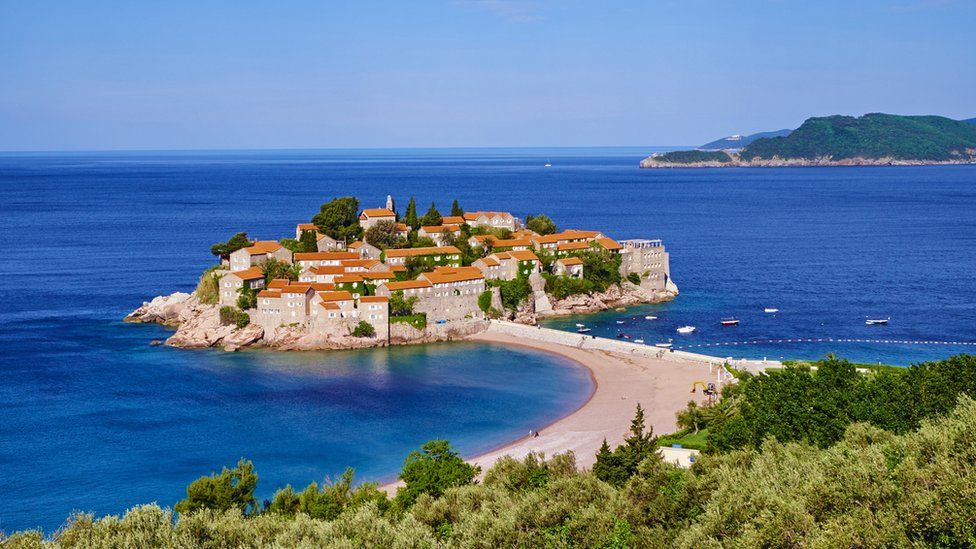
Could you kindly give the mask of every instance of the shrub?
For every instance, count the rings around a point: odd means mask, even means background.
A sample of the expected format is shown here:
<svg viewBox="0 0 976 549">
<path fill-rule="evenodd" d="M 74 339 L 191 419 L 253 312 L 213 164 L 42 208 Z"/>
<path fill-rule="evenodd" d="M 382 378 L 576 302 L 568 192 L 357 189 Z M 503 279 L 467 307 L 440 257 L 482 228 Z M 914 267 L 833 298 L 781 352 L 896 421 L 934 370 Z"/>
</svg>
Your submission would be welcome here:
<svg viewBox="0 0 976 549">
<path fill-rule="evenodd" d="M 641 276 L 636 273 L 629 273 L 627 276 L 627 280 L 633 284 L 636 285 L 640 285 L 641 281 Z"/>
<path fill-rule="evenodd" d="M 223 306 L 219 311 L 220 321 L 222 325 L 235 325 L 239 328 L 245 328 L 250 322 L 250 318 L 248 314 L 232 306 Z"/>
<path fill-rule="evenodd" d="M 486 290 L 480 294 L 478 298 L 478 307 L 482 312 L 487 313 L 491 307 L 492 298 L 492 294 L 491 290 Z"/>
<path fill-rule="evenodd" d="M 242 311 L 237 314 L 235 321 L 235 324 L 237 327 L 242 329 L 246 327 L 250 324 L 250 319 L 249 314 Z"/>
<path fill-rule="evenodd" d="M 413 314 L 413 308 L 418 300 L 418 296 L 412 296 L 405 298 L 402 290 L 397 290 L 391 294 L 389 302 L 389 314 L 392 316 L 408 316 Z"/>
<path fill-rule="evenodd" d="M 546 275 L 546 291 L 557 299 L 563 299 L 571 295 L 589 294 L 593 292 L 593 285 L 589 280 L 562 276 Z"/>
<path fill-rule="evenodd" d="M 352 331 L 351 335 L 355 337 L 366 338 L 376 337 L 376 330 L 372 325 L 365 321 L 361 320 Z"/>
<path fill-rule="evenodd" d="M 201 277 L 195 290 L 195 293 L 201 303 L 205 304 L 216 305 L 219 301 L 219 283 L 220 277 L 214 272 L 221 268 L 218 264 L 207 269 Z"/>
<path fill-rule="evenodd" d="M 465 462 L 446 440 L 433 440 L 423 445 L 419 451 L 411 452 L 407 457 L 399 477 L 406 484 L 398 490 L 395 500 L 400 507 L 405 509 L 411 506 L 422 493 L 435 497 L 442 495 L 447 489 L 472 483 L 480 469 Z"/>
<path fill-rule="evenodd" d="M 241 310 L 253 309 L 257 307 L 257 292 L 245 283 L 238 291 L 237 307 Z"/>
<path fill-rule="evenodd" d="M 185 514 L 204 509 L 223 511 L 233 508 L 239 509 L 243 513 L 248 514 L 257 511 L 257 502 L 253 494 L 259 477 L 254 471 L 252 462 L 241 459 L 234 469 L 223 468 L 220 474 L 200 477 L 186 488 L 187 497 L 176 504 L 174 508 L 177 513 Z"/>
</svg>

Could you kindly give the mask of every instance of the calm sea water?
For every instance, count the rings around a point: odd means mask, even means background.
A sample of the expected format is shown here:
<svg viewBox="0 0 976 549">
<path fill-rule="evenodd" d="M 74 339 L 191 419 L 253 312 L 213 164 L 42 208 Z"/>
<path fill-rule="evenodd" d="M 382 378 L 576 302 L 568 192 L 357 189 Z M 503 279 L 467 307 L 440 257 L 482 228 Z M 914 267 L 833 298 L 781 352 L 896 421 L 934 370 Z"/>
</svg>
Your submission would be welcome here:
<svg viewBox="0 0 976 549">
<path fill-rule="evenodd" d="M 966 167 L 648 171 L 635 169 L 645 149 L 458 150 L 0 155 L 0 291 L 0 494 L 0 529 L 56 528 L 72 509 L 114 514 L 141 502 L 175 503 L 190 480 L 246 455 L 257 463 L 262 498 L 287 482 L 303 485 L 354 465 L 362 478 L 381 480 L 394 476 L 407 452 L 432 437 L 447 437 L 469 456 L 523 434 L 577 407 L 592 389 L 586 373 L 550 355 L 465 344 L 336 353 L 300 353 L 183 351 L 146 345 L 167 332 L 161 327 L 124 325 L 119 318 L 150 296 L 193 288 L 198 273 L 212 262 L 208 246 L 242 229 L 261 239 L 288 235 L 330 197 L 354 193 L 367 205 L 379 205 L 392 193 L 402 209 L 411 194 L 423 209 L 434 199 L 445 210 L 455 196 L 469 209 L 508 209 L 519 215 L 545 211 L 562 226 L 600 229 L 613 236 L 663 238 L 671 251 L 673 276 L 683 293 L 674 303 L 586 317 L 596 333 L 613 336 L 621 330 L 652 343 L 673 337 L 676 346 L 791 338 L 976 341 L 976 168 Z M 818 358 L 830 351 L 857 360 L 906 364 L 976 349 L 966 346 L 836 342 L 732 345 L 694 349 L 722 356 Z M 718 326 L 720 316 L 737 315 L 743 324 L 730 330 Z M 866 328 L 865 316 L 891 317 L 888 327 Z M 678 336 L 673 329 L 688 323 L 699 327 L 693 336 Z M 578 318 L 553 322 L 570 330 Z M 762 307 L 779 307 L 779 315 L 763 315 Z"/>
</svg>

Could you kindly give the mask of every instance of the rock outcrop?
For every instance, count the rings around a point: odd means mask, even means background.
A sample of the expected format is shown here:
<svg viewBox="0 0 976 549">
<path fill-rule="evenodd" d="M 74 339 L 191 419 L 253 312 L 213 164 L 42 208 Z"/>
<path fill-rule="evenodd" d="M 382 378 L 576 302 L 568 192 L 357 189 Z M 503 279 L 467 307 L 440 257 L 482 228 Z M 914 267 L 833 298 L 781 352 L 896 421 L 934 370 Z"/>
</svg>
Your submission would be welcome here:
<svg viewBox="0 0 976 549">
<path fill-rule="evenodd" d="M 194 294 L 179 292 L 166 296 L 158 296 L 149 302 L 145 302 L 138 308 L 123 319 L 127 322 L 142 323 L 156 323 L 171 326 L 177 326 L 181 323 L 180 316 L 185 309 L 199 305 L 199 301 Z"/>
<path fill-rule="evenodd" d="M 553 301 L 551 311 L 545 313 L 537 312 L 538 316 L 550 316 L 591 313 L 617 307 L 623 307 L 641 304 L 662 302 L 672 300 L 677 294 L 677 288 L 672 284 L 668 290 L 649 290 L 633 284 L 625 280 L 618 286 L 612 286 L 604 292 L 589 294 L 575 295 Z"/>
</svg>

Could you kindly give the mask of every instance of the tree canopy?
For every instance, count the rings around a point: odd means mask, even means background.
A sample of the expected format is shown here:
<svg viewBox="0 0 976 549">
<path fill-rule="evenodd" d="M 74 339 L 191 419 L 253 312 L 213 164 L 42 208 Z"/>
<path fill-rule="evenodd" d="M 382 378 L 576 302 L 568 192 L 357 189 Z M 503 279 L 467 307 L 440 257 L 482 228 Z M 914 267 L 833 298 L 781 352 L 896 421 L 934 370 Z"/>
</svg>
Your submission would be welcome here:
<svg viewBox="0 0 976 549">
<path fill-rule="evenodd" d="M 415 198 L 411 197 L 407 206 L 404 218 L 404 223 L 413 230 L 419 229 L 420 225 L 419 219 L 417 214 L 417 210 Z"/>
<path fill-rule="evenodd" d="M 558 231 L 556 224 L 547 216 L 543 214 L 537 215 L 527 215 L 525 224 L 526 228 L 542 235 L 554 234 Z"/>
<path fill-rule="evenodd" d="M 377 222 L 364 232 L 364 240 L 370 244 L 379 248 L 384 249 L 392 247 L 397 243 L 396 223 L 388 220 L 382 220 Z"/>
<path fill-rule="evenodd" d="M 406 484 L 398 490 L 395 500 L 403 508 L 411 506 L 421 494 L 427 494 L 437 498 L 449 488 L 471 484 L 480 469 L 465 462 L 446 440 L 433 440 L 423 445 L 419 451 L 411 452 L 407 457 L 399 477 Z"/>
<path fill-rule="evenodd" d="M 338 240 L 352 241 L 358 238 L 362 231 L 359 222 L 359 201 L 354 196 L 336 198 L 322 205 L 319 213 L 312 217 L 312 221 L 318 228 L 320 232 Z"/>
<path fill-rule="evenodd" d="M 452 216 L 459 217 L 464 215 L 464 210 L 460 206 L 457 199 L 454 199 L 451 207 L 451 211 L 450 215 Z"/>
<path fill-rule="evenodd" d="M 422 226 L 438 226 L 442 224 L 443 218 L 437 209 L 435 204 L 432 202 L 430 207 L 426 213 L 421 218 L 418 223 Z"/>
<path fill-rule="evenodd" d="M 257 509 L 257 503 L 254 494 L 258 479 L 253 467 L 253 463 L 247 460 L 241 459 L 233 469 L 223 468 L 220 474 L 201 477 L 189 485 L 186 490 L 186 498 L 175 505 L 174 510 L 181 514 L 188 514 L 201 509 L 209 509 L 221 511 L 235 508 L 246 514 L 254 513 Z"/>
<path fill-rule="evenodd" d="M 253 243 L 248 237 L 246 232 L 239 232 L 234 235 L 225 242 L 216 243 L 211 246 L 211 253 L 216 256 L 223 258 L 240 249 L 251 246 Z"/>
</svg>

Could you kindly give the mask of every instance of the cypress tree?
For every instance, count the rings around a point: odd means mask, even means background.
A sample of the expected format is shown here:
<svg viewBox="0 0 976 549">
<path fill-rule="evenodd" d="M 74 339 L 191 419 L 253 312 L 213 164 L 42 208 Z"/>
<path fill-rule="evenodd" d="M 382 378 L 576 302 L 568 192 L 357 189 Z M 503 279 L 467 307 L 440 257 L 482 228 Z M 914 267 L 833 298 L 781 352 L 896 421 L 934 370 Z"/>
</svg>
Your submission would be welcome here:
<svg viewBox="0 0 976 549">
<path fill-rule="evenodd" d="M 452 203 L 451 212 L 450 216 L 464 216 L 464 211 L 459 205 L 459 204 L 456 198 Z"/>
<path fill-rule="evenodd" d="M 408 204 L 405 215 L 404 222 L 410 227 L 415 230 L 419 228 L 420 224 L 418 219 L 417 212 L 416 203 L 414 197 L 411 197 Z"/>
</svg>

